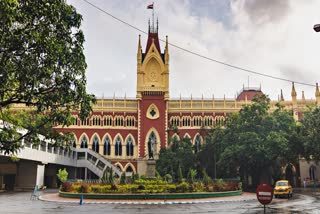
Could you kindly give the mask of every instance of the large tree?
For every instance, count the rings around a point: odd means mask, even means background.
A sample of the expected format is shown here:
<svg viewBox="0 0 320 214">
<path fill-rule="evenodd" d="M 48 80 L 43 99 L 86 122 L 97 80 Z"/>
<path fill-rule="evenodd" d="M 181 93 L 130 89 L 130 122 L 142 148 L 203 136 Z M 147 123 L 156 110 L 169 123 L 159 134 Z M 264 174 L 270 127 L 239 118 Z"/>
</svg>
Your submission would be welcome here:
<svg viewBox="0 0 320 214">
<path fill-rule="evenodd" d="M 295 131 L 295 122 L 290 112 L 286 111 L 279 105 L 277 110 L 271 113 L 269 111 L 269 99 L 264 95 L 254 98 L 252 104 L 244 107 L 237 113 L 230 116 L 224 132 L 222 153 L 218 164 L 225 167 L 227 171 L 232 171 L 237 167 L 241 176 L 245 186 L 247 183 L 246 176 L 251 174 L 252 178 L 253 186 L 257 185 L 262 175 L 270 175 L 273 168 L 277 173 L 272 173 L 278 175 L 279 177 L 280 167 L 284 163 L 294 159 L 297 160 L 298 154 L 291 150 L 292 146 L 291 137 Z"/>
<path fill-rule="evenodd" d="M 0 5 L 0 119 L 7 122 L 0 126 L 0 152 L 15 153 L 21 146 L 21 139 L 27 137 L 32 140 L 36 140 L 36 134 L 42 134 L 48 137 L 58 137 L 52 128 L 54 124 L 68 125 L 72 122 L 71 117 L 72 112 L 78 112 L 81 118 L 87 117 L 91 110 L 91 104 L 95 99 L 93 95 L 87 94 L 85 73 L 86 67 L 85 57 L 83 51 L 84 36 L 80 28 L 82 16 L 76 12 L 75 8 L 68 4 L 63 0 L 1 0 Z M 27 131 L 24 135 L 17 133 L 17 127 L 24 127 Z M 17 110 L 19 105 L 29 107 L 25 112 Z"/>
<path fill-rule="evenodd" d="M 301 121 L 300 131 L 301 133 L 303 144 L 304 153 L 303 156 L 309 161 L 311 160 L 320 161 L 320 109 L 319 107 L 311 108 L 311 107 L 303 114 L 303 118 Z"/>
<path fill-rule="evenodd" d="M 187 178 L 189 170 L 195 168 L 195 156 L 190 138 L 186 137 L 180 140 L 177 136 L 169 139 L 170 143 L 169 148 L 161 148 L 159 158 L 157 161 L 156 166 L 157 171 L 163 176 L 167 174 L 171 174 L 174 180 L 179 180 L 179 169 L 181 169 L 181 173 L 184 178 Z"/>
</svg>

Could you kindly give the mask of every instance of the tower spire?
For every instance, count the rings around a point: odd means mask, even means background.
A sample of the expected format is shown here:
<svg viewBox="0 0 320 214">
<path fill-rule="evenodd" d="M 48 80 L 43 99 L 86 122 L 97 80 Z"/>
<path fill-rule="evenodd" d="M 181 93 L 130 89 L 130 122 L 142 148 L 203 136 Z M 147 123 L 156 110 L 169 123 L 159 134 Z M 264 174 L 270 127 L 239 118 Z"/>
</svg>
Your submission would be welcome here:
<svg viewBox="0 0 320 214">
<path fill-rule="evenodd" d="M 284 101 L 284 98 L 282 89 L 281 88 L 280 101 Z"/>
<path fill-rule="evenodd" d="M 292 97 L 296 97 L 297 95 L 294 84 L 294 82 L 292 82 L 292 88 L 291 95 Z"/>
</svg>

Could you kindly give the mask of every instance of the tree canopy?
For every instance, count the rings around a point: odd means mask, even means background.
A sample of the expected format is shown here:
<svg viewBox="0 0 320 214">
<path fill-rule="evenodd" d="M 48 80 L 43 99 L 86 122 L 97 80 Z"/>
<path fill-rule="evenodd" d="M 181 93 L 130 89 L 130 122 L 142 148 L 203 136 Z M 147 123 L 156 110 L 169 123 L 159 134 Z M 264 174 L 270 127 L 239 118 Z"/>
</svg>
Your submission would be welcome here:
<svg viewBox="0 0 320 214">
<path fill-rule="evenodd" d="M 180 180 L 183 178 L 187 178 L 189 171 L 195 167 L 195 154 L 193 153 L 193 149 L 192 144 L 190 139 L 186 137 L 180 140 L 179 138 L 175 136 L 170 141 L 170 147 L 166 149 L 165 147 L 160 150 L 159 160 L 157 160 L 156 168 L 160 175 L 164 176 L 168 174 L 172 175 L 173 180 Z"/>
<path fill-rule="evenodd" d="M 94 96 L 86 92 L 86 80 L 85 71 L 87 67 L 83 50 L 84 36 L 80 28 L 82 16 L 78 14 L 73 6 L 69 5 L 63 0 L 44 0 L 40 1 L 24 0 L 1 0 L 0 5 L 0 119 L 6 122 L 0 128 L 0 152 L 15 153 L 21 146 L 21 139 L 27 137 L 35 141 L 37 133 L 50 137 L 59 138 L 52 128 L 55 123 L 65 126 L 72 123 L 72 112 L 78 112 L 81 118 L 87 117 L 91 111 L 91 103 L 95 101 Z M 19 111 L 17 107 L 13 109 L 13 105 L 17 106 L 22 105 L 28 107 L 26 111 Z M 22 134 L 17 132 L 18 126 L 26 129 L 28 133 Z"/>
<path fill-rule="evenodd" d="M 259 181 L 262 175 L 270 174 L 267 172 L 274 167 L 278 172 L 280 166 L 283 162 L 287 162 L 289 157 L 295 156 L 296 160 L 298 159 L 298 154 L 294 154 L 290 149 L 290 137 L 295 130 L 295 122 L 290 112 L 285 110 L 279 105 L 275 111 L 269 113 L 269 99 L 264 95 L 253 98 L 253 104 L 244 107 L 237 113 L 230 116 L 225 130 L 225 134 L 222 141 L 223 150 L 218 164 L 222 165 L 226 168 L 232 168 L 239 167 L 238 169 L 243 181 L 246 181 L 246 176 L 250 174 L 252 176 L 253 186 L 255 186 Z"/>
</svg>

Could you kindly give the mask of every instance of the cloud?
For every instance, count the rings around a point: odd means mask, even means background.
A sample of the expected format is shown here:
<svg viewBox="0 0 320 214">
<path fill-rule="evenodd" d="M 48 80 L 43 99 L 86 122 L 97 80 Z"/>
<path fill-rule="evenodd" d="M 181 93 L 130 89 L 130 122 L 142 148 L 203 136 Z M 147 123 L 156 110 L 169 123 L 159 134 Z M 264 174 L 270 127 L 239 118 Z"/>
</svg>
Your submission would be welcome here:
<svg viewBox="0 0 320 214">
<path fill-rule="evenodd" d="M 242 3 L 245 11 L 250 17 L 251 21 L 257 24 L 260 24 L 268 22 L 276 22 L 278 21 L 289 14 L 290 7 L 289 0 L 280 0 L 282 1 L 276 0 L 237 0 Z"/>
<path fill-rule="evenodd" d="M 320 35 L 312 31 L 312 25 L 320 21 L 318 10 L 320 6 L 320 1 L 309 1 L 306 5 L 304 1 L 272 0 L 230 0 L 223 4 L 219 1 L 205 1 L 183 0 L 175 1 L 163 0 L 155 3 L 155 17 L 159 18 L 159 37 L 165 40 L 165 35 L 169 35 L 169 42 L 208 57 L 269 75 L 311 83 L 320 82 L 320 77 L 318 73 L 319 65 Z M 143 51 L 147 39 L 146 35 L 133 29 L 98 11 L 82 1 L 68 1 L 75 6 L 83 16 L 84 20 L 82 28 L 86 37 L 85 50 L 88 66 L 87 74 L 89 91 L 99 96 L 103 94 L 107 97 L 113 96 L 114 91 L 118 96 L 136 97 L 136 59 L 138 35 L 142 36 Z M 227 67 L 187 53 L 171 46 L 169 50 L 170 58 L 170 97 L 179 97 L 181 92 L 182 97 L 199 97 L 203 94 L 206 98 L 225 96 L 231 98 L 242 88 L 243 84 L 248 85 L 248 76 L 250 86 L 262 86 L 263 91 L 273 99 L 277 99 L 280 89 L 284 90 L 285 99 L 290 99 L 291 83 L 270 79 Z M 134 1 L 107 1 L 89 0 L 93 3 L 111 13 L 115 16 L 147 32 L 148 20 L 151 16 L 151 10 L 145 9 L 149 2 L 144 0 Z M 314 88 L 297 84 L 296 91 L 305 91 L 306 98 L 314 98 Z M 160 43 L 162 50 L 165 44 Z"/>
</svg>

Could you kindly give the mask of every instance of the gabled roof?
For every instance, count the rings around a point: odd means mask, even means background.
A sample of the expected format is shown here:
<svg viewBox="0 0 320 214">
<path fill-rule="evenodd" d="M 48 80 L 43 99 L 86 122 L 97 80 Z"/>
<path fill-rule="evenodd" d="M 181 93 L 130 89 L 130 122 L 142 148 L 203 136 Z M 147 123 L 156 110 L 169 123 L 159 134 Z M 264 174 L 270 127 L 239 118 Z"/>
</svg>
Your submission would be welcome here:
<svg viewBox="0 0 320 214">
<path fill-rule="evenodd" d="M 261 90 L 261 88 L 243 88 L 243 89 L 238 95 L 236 100 L 239 101 L 244 100 L 248 99 L 246 100 L 251 100 L 253 99 L 255 95 L 261 95 L 264 93 Z"/>
<path fill-rule="evenodd" d="M 158 32 L 153 33 L 152 34 L 149 30 L 148 37 L 145 53 L 147 54 L 151 46 L 152 42 L 152 40 L 153 40 L 156 47 L 160 55 L 161 53 L 160 45 L 159 43 Z"/>
</svg>

